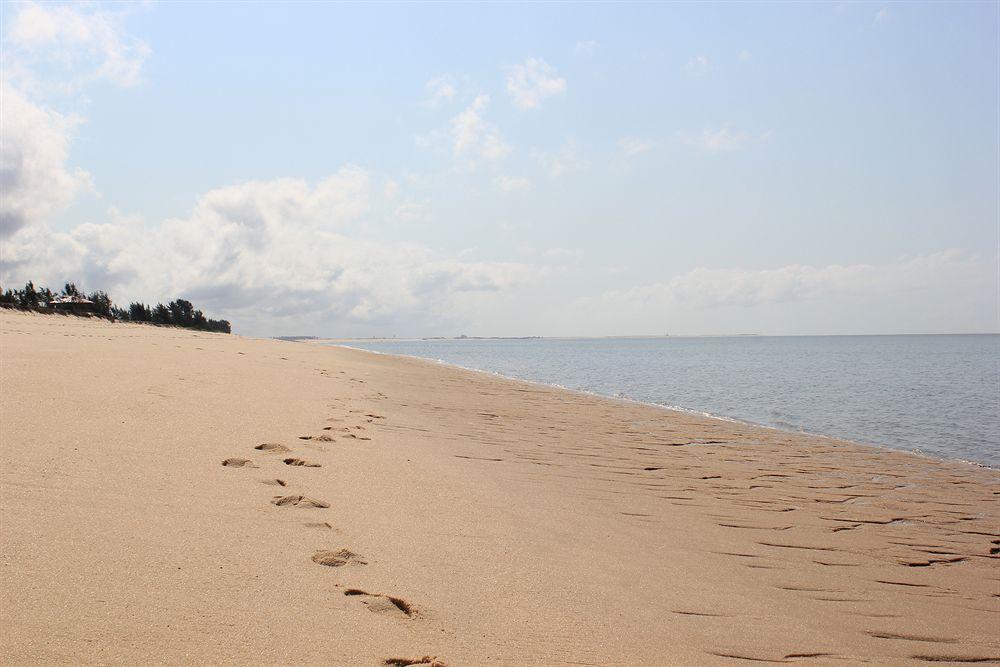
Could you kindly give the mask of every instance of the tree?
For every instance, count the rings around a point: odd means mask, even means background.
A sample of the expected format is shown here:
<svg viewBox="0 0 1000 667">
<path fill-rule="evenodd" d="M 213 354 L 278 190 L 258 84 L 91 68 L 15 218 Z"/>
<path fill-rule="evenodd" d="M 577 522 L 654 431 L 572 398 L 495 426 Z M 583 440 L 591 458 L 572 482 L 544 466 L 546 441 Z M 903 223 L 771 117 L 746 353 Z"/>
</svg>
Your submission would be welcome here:
<svg viewBox="0 0 1000 667">
<path fill-rule="evenodd" d="M 128 314 L 130 320 L 136 322 L 148 322 L 152 321 L 152 314 L 150 308 L 143 303 L 139 302 L 130 304 Z"/>
<path fill-rule="evenodd" d="M 158 303 L 153 310 L 151 316 L 151 322 L 156 324 L 165 325 L 171 324 L 171 317 L 169 309 L 161 303 Z"/>
<path fill-rule="evenodd" d="M 189 327 L 193 326 L 193 304 L 189 301 L 182 299 L 178 299 L 171 302 L 167 306 L 170 312 L 171 323 L 178 326 Z"/>
<path fill-rule="evenodd" d="M 205 330 L 226 333 L 231 333 L 231 328 L 230 323 L 226 320 L 220 320 L 208 319 L 205 325 Z"/>
<path fill-rule="evenodd" d="M 40 302 L 38 294 L 33 284 L 30 280 L 26 285 L 20 296 L 20 306 L 23 308 L 37 308 Z"/>
<path fill-rule="evenodd" d="M 112 316 L 112 302 L 109 296 L 103 291 L 97 291 L 90 294 L 87 298 L 94 303 L 93 312 L 101 316 L 109 318 Z"/>
</svg>

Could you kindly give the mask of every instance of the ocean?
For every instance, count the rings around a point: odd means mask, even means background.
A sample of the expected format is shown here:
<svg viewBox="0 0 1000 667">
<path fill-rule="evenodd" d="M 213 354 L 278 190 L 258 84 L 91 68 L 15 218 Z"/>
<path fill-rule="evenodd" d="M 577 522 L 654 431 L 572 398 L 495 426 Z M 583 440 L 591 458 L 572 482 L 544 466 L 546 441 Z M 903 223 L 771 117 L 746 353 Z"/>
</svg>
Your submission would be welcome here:
<svg viewBox="0 0 1000 667">
<path fill-rule="evenodd" d="M 960 459 L 1000 468 L 1000 335 L 895 335 L 891 336 L 845 336 L 553 339 L 479 339 L 351 341 L 350 347 L 430 359 L 470 369 L 577 390 L 789 430 L 816 433 L 949 459 Z"/>
</svg>

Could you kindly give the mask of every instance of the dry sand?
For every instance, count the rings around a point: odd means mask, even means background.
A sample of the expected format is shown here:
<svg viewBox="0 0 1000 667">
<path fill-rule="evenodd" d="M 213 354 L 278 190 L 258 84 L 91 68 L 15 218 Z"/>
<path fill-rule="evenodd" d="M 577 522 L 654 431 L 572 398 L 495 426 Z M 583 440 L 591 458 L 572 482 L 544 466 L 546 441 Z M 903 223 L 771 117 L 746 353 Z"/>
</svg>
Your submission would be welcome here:
<svg viewBox="0 0 1000 667">
<path fill-rule="evenodd" d="M 743 660 L 820 664 L 1000 661 L 1000 476 L 996 471 L 607 400 L 411 360 L 344 349 L 63 317 L 4 312 L 0 314 L 0 659 L 4 664 L 111 663 L 375 664 L 433 656 L 445 664 L 737 664 Z"/>
</svg>

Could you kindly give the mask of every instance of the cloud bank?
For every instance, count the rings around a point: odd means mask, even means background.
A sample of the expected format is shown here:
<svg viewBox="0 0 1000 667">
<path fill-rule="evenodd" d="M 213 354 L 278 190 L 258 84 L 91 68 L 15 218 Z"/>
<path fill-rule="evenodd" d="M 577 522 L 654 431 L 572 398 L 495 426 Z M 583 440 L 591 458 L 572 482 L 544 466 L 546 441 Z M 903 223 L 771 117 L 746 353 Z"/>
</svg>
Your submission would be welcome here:
<svg viewBox="0 0 1000 667">
<path fill-rule="evenodd" d="M 995 330 L 997 319 L 995 261 L 952 249 L 881 264 L 835 264 L 820 266 L 796 264 L 767 269 L 723 268 L 699 267 L 663 282 L 644 284 L 574 301 L 562 316 L 566 322 L 582 322 L 599 311 L 603 321 L 614 323 L 611 330 L 604 324 L 603 334 L 672 332 L 686 334 L 717 333 L 858 333 L 908 330 L 934 332 L 953 331 L 949 314 L 979 314 L 975 329 L 986 331 Z M 733 331 L 733 322 L 743 322 L 743 330 Z"/>
<path fill-rule="evenodd" d="M 0 82 L 0 185 L 3 195 L 0 199 L 0 240 L 7 237 L 28 225 L 42 221 L 50 214 L 67 204 L 78 190 L 89 186 L 90 176 L 82 170 L 68 168 L 67 163 L 73 128 L 80 120 L 30 102 L 7 82 Z"/>
<path fill-rule="evenodd" d="M 83 224 L 68 232 L 53 231 L 43 225 L 26 228 L 6 242 L 0 266 L 4 279 L 16 275 L 54 284 L 73 279 L 123 295 L 152 300 L 183 296 L 203 305 L 207 311 L 251 324 L 287 320 L 286 326 L 329 326 L 338 322 L 348 331 L 360 331 L 364 325 L 405 325 L 412 328 L 444 326 L 453 322 L 452 298 L 464 292 L 497 292 L 531 279 L 534 270 L 523 264 L 460 261 L 438 255 L 423 246 L 401 243 L 380 243 L 351 236 L 346 228 L 370 212 L 377 191 L 369 173 L 359 167 L 345 167 L 313 186 L 299 179 L 256 181 L 210 191 L 200 196 L 190 216 L 165 220 L 153 227 L 127 218 L 103 224 Z"/>
</svg>

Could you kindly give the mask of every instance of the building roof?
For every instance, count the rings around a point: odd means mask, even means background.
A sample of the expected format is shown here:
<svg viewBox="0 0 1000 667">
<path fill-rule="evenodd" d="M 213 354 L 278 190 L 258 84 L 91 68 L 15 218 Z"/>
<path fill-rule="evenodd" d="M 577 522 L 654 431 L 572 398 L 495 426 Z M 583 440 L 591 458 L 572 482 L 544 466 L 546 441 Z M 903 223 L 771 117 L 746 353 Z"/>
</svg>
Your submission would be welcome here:
<svg viewBox="0 0 1000 667">
<path fill-rule="evenodd" d="M 93 302 L 81 296 L 73 295 L 68 296 L 59 296 L 55 297 L 50 301 L 50 305 L 67 304 L 93 304 Z"/>
</svg>

